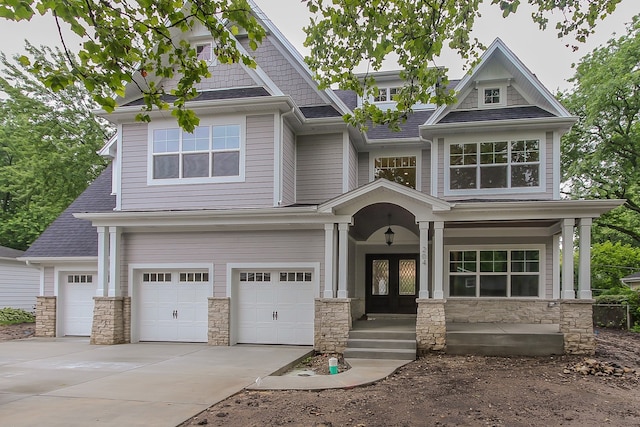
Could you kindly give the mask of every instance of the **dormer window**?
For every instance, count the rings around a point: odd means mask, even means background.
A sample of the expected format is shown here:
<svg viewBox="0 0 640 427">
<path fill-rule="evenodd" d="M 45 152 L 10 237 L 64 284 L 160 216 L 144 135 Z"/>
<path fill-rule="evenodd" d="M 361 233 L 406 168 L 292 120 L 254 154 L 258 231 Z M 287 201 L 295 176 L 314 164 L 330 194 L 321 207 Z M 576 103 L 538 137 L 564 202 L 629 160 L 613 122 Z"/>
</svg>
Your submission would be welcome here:
<svg viewBox="0 0 640 427">
<path fill-rule="evenodd" d="M 395 97 L 401 88 L 399 87 L 388 87 L 386 88 L 379 88 L 378 95 L 373 97 L 373 102 L 375 103 L 390 102 L 395 100 Z"/>
<path fill-rule="evenodd" d="M 202 43 L 196 44 L 195 48 L 196 48 L 197 59 L 204 61 L 208 63 L 213 63 L 213 54 L 212 43 Z"/>
<path fill-rule="evenodd" d="M 499 88 L 490 88 L 488 89 L 484 89 L 484 104 L 500 104 L 501 102 L 501 92 Z"/>
<path fill-rule="evenodd" d="M 507 84 L 485 83 L 477 85 L 478 97 L 478 108 L 488 108 L 503 107 L 507 105 Z"/>
</svg>

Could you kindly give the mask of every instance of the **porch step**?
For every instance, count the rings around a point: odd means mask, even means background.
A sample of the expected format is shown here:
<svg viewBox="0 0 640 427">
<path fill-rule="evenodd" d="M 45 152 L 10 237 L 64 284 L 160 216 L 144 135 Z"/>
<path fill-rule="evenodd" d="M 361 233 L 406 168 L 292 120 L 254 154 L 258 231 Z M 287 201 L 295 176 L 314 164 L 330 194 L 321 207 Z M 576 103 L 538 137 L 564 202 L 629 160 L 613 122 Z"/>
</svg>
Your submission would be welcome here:
<svg viewBox="0 0 640 427">
<path fill-rule="evenodd" d="M 417 350 L 415 327 L 415 320 L 407 319 L 398 320 L 389 318 L 378 321 L 359 321 L 354 323 L 353 328 L 349 333 L 349 338 L 343 356 L 349 358 L 415 360 Z"/>
<path fill-rule="evenodd" d="M 470 354 L 494 356 L 546 356 L 564 353 L 564 339 L 563 334 L 556 332 L 539 333 L 517 332 L 488 332 L 466 331 L 448 331 L 446 335 L 446 353 L 460 355 Z"/>
</svg>

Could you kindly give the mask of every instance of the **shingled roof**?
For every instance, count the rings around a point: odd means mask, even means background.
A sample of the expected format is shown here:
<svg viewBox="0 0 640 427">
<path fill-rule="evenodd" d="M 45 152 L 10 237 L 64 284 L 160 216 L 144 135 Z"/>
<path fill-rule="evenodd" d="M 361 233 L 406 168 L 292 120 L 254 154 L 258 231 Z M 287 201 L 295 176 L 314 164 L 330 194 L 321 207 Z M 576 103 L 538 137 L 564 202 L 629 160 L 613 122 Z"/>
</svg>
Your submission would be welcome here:
<svg viewBox="0 0 640 427">
<path fill-rule="evenodd" d="M 28 258 L 53 257 L 97 257 L 97 233 L 90 221 L 75 218 L 72 213 L 89 212 L 103 212 L 112 211 L 115 207 L 115 196 L 111 195 L 112 167 L 110 164 L 102 173 L 41 235 L 22 256 Z"/>
<path fill-rule="evenodd" d="M 271 95 L 262 87 L 250 87 L 246 88 L 241 88 L 221 90 L 203 91 L 189 101 L 197 101 L 218 100 L 225 99 L 246 98 L 267 96 Z M 141 106 L 145 104 L 144 99 L 141 98 L 122 105 L 125 106 Z M 161 99 L 166 102 L 171 103 L 177 99 L 177 97 L 172 95 L 162 95 Z"/>
<path fill-rule="evenodd" d="M 382 125 L 374 127 L 370 127 L 367 133 L 367 137 L 370 139 L 388 139 L 411 138 L 419 138 L 419 126 L 425 123 L 425 122 L 434 112 L 434 110 L 417 110 L 408 116 L 406 122 L 400 124 L 400 131 L 396 132 L 391 130 L 386 126 Z"/>
<path fill-rule="evenodd" d="M 18 250 L 2 246 L 0 246 L 0 258 L 16 258 L 22 255 L 25 252 Z"/>
<path fill-rule="evenodd" d="M 515 107 L 471 110 L 463 111 L 451 111 L 438 122 L 441 123 L 454 123 L 484 121 L 505 120 L 520 119 L 543 118 L 555 117 L 553 114 L 536 106 L 526 106 L 524 107 Z"/>
</svg>

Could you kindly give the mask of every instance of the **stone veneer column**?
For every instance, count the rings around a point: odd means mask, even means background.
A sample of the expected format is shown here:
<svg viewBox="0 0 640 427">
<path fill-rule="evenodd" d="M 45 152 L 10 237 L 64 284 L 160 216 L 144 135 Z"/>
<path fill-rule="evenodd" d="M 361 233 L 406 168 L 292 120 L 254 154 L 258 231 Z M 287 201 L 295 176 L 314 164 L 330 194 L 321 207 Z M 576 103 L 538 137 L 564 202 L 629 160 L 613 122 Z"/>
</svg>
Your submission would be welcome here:
<svg viewBox="0 0 640 427">
<path fill-rule="evenodd" d="M 560 331 L 564 336 L 564 350 L 565 354 L 594 354 L 595 350 L 595 340 L 593 330 L 593 314 L 592 309 L 594 300 L 565 300 L 561 302 L 560 317 Z"/>
<path fill-rule="evenodd" d="M 345 350 L 350 329 L 352 325 L 351 311 L 351 302 L 349 298 L 338 298 L 324 299 L 315 299 L 314 349 L 319 352 L 341 353 Z"/>
<path fill-rule="evenodd" d="M 230 346 L 230 298 L 224 297 L 220 298 L 212 297 L 208 297 L 208 344 L 218 346 Z"/>
<path fill-rule="evenodd" d="M 124 321 L 124 297 L 94 297 L 94 307 L 92 328 L 90 344 L 105 345 L 121 344 L 125 342 Z"/>
<path fill-rule="evenodd" d="M 418 354 L 423 355 L 430 351 L 439 351 L 444 350 L 446 343 L 446 331 L 445 308 L 446 300 L 422 299 L 417 299 L 416 336 Z"/>
<path fill-rule="evenodd" d="M 123 297 L 123 316 L 124 338 L 124 343 L 131 343 L 131 297 Z"/>
<path fill-rule="evenodd" d="M 36 299 L 36 309 L 35 307 L 36 318 L 35 337 L 56 337 L 56 303 L 57 297 L 53 296 L 38 296 Z"/>
</svg>

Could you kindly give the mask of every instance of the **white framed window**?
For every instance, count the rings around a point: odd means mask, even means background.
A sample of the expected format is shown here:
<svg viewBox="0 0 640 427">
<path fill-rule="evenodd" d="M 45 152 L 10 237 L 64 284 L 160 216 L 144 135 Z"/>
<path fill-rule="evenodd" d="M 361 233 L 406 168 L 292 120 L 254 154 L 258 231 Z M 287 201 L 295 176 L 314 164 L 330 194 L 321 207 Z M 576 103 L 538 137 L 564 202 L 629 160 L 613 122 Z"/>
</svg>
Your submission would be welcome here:
<svg viewBox="0 0 640 427">
<path fill-rule="evenodd" d="M 163 282 L 170 283 L 172 280 L 172 274 L 167 272 L 146 272 L 148 273 L 143 273 L 142 277 L 142 281 L 147 283 L 158 282 Z"/>
<path fill-rule="evenodd" d="M 287 271 L 283 271 L 279 273 L 279 278 L 280 282 L 312 282 L 312 272 Z"/>
<path fill-rule="evenodd" d="M 179 283 L 209 283 L 209 272 L 179 272 Z"/>
<path fill-rule="evenodd" d="M 241 271 L 240 274 L 240 282 L 271 282 L 271 272 L 249 272 Z"/>
<path fill-rule="evenodd" d="M 149 185 L 189 183 L 224 182 L 239 182 L 244 180 L 245 117 L 236 119 L 201 121 L 201 125 L 195 128 L 192 133 L 188 133 L 175 126 L 167 126 L 160 123 L 150 125 L 149 134 L 150 139 L 148 181 Z"/>
<path fill-rule="evenodd" d="M 213 42 L 200 42 L 195 44 L 195 48 L 198 61 L 199 60 L 205 61 L 208 65 L 214 65 L 216 57 L 214 56 L 213 47 Z"/>
<path fill-rule="evenodd" d="M 67 283 L 85 283 L 89 284 L 93 283 L 93 275 L 89 274 L 74 274 L 72 275 L 68 275 L 67 278 Z"/>
<path fill-rule="evenodd" d="M 544 187 L 544 152 L 545 146 L 542 137 L 531 136 L 523 138 L 499 138 L 476 142 L 451 142 L 446 145 L 446 174 L 445 178 L 447 194 L 482 193 L 488 194 L 497 192 L 523 192 L 538 191 Z"/>
<path fill-rule="evenodd" d="M 379 178 L 384 178 L 392 181 L 420 191 L 421 170 L 422 164 L 420 151 L 410 150 L 381 150 L 383 151 L 371 152 L 369 156 L 370 162 L 370 182 Z"/>
<path fill-rule="evenodd" d="M 543 297 L 544 259 L 544 247 L 540 245 L 527 245 L 519 248 L 495 247 L 474 248 L 464 247 L 449 248 L 447 252 L 448 292 L 448 297 L 471 297 L 518 298 L 536 298 Z"/>
<path fill-rule="evenodd" d="M 477 87 L 478 93 L 478 107 L 483 108 L 502 107 L 507 105 L 507 88 L 506 84 L 499 84 L 489 85 L 485 84 Z"/>
<path fill-rule="evenodd" d="M 401 87 L 384 87 L 378 89 L 378 94 L 372 98 L 374 103 L 393 102 L 396 94 L 400 91 Z"/>
</svg>

